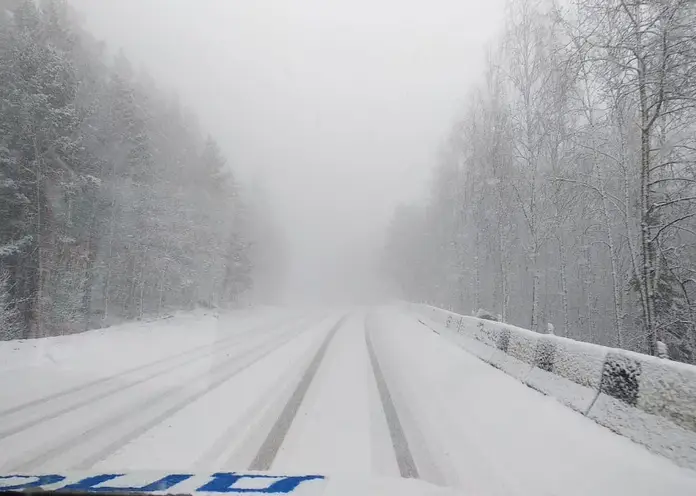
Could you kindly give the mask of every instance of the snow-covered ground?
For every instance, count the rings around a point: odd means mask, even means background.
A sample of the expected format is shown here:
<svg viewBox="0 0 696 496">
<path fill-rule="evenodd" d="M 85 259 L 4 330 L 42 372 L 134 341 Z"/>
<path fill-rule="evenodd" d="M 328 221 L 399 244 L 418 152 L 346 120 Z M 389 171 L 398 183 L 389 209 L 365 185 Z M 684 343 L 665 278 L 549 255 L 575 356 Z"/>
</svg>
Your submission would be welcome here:
<svg viewBox="0 0 696 496">
<path fill-rule="evenodd" d="M 217 314 L 201 312 L 156 322 L 131 324 L 77 335 L 32 341 L 0 343 L 0 473 L 18 473 L 84 470 L 181 470 L 205 472 L 262 468 L 284 473 L 315 473 L 353 477 L 398 476 L 409 470 L 422 480 L 474 495 L 696 495 L 696 472 L 679 467 L 527 387 L 442 338 L 396 307 L 316 310 L 268 309 Z"/>
</svg>

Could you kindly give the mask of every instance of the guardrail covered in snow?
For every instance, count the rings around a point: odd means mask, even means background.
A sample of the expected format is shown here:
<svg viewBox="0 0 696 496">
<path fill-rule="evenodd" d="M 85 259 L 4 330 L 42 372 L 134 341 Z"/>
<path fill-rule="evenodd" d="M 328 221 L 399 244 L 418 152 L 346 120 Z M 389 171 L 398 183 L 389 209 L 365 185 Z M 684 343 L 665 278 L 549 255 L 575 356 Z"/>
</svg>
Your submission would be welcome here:
<svg viewBox="0 0 696 496">
<path fill-rule="evenodd" d="M 696 367 L 642 354 L 577 341 L 552 335 L 542 334 L 507 324 L 458 314 L 427 305 L 409 303 L 409 307 L 428 321 L 449 330 L 442 333 L 476 356 L 544 394 L 551 396 L 580 413 L 615 432 L 631 439 L 683 466 L 696 469 Z"/>
</svg>

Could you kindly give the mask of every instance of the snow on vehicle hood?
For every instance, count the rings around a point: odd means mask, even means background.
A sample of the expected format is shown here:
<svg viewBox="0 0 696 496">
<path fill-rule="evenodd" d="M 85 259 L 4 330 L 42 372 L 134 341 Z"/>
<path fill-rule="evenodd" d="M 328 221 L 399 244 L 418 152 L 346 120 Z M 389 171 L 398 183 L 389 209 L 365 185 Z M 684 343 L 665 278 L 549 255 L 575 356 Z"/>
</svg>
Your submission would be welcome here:
<svg viewBox="0 0 696 496">
<path fill-rule="evenodd" d="M 293 496 L 358 496 L 383 495 L 406 496 L 453 496 L 458 493 L 420 480 L 379 477 L 365 479 L 357 477 L 341 475 L 328 476 L 313 474 L 296 475 L 249 471 L 243 472 L 189 473 L 183 471 L 174 473 L 160 472 L 76 472 L 30 475 L 21 474 L 11 475 L 0 475 L 0 491 L 20 491 L 24 492 L 53 491 L 85 493 L 114 493 L 218 495 L 225 494 L 263 495 L 270 494 L 289 494 Z"/>
</svg>

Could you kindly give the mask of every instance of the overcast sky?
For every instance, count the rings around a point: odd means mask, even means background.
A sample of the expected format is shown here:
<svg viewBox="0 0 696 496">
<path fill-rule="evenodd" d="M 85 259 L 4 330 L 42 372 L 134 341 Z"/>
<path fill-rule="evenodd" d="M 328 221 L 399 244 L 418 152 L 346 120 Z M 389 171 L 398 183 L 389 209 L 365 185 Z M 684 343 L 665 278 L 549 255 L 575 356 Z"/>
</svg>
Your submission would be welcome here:
<svg viewBox="0 0 696 496">
<path fill-rule="evenodd" d="M 203 127 L 219 141 L 231 163 L 242 179 L 263 178 L 279 223 L 284 227 L 292 264 L 289 292 L 323 292 L 351 280 L 352 291 L 364 284 L 371 254 L 382 242 L 381 234 L 395 204 L 415 198 L 426 190 L 429 170 L 473 83 L 482 76 L 484 47 L 501 26 L 503 0 L 71 0 L 84 14 L 89 29 L 115 49 L 122 48 L 137 66 L 143 65 L 163 88 L 177 91 L 182 101 L 196 112 Z"/>
</svg>

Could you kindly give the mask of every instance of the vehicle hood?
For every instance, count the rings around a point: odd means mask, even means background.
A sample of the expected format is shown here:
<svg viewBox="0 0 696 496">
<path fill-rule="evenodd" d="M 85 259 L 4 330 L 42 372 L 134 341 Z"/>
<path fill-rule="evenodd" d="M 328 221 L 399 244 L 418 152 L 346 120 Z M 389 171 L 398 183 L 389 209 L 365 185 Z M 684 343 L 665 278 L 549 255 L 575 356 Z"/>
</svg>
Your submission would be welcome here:
<svg viewBox="0 0 696 496">
<path fill-rule="evenodd" d="M 288 494 L 294 496 L 368 496 L 372 495 L 417 496 L 452 496 L 459 493 L 421 480 L 383 477 L 364 478 L 344 475 L 296 474 L 246 471 L 235 472 L 194 473 L 190 472 L 121 472 L 80 472 L 32 474 L 16 474 L 0 475 L 0 492 L 12 491 L 23 492 L 54 491 L 78 493 L 142 494 L 203 495 L 242 494 L 250 496 L 257 495 Z"/>
</svg>

